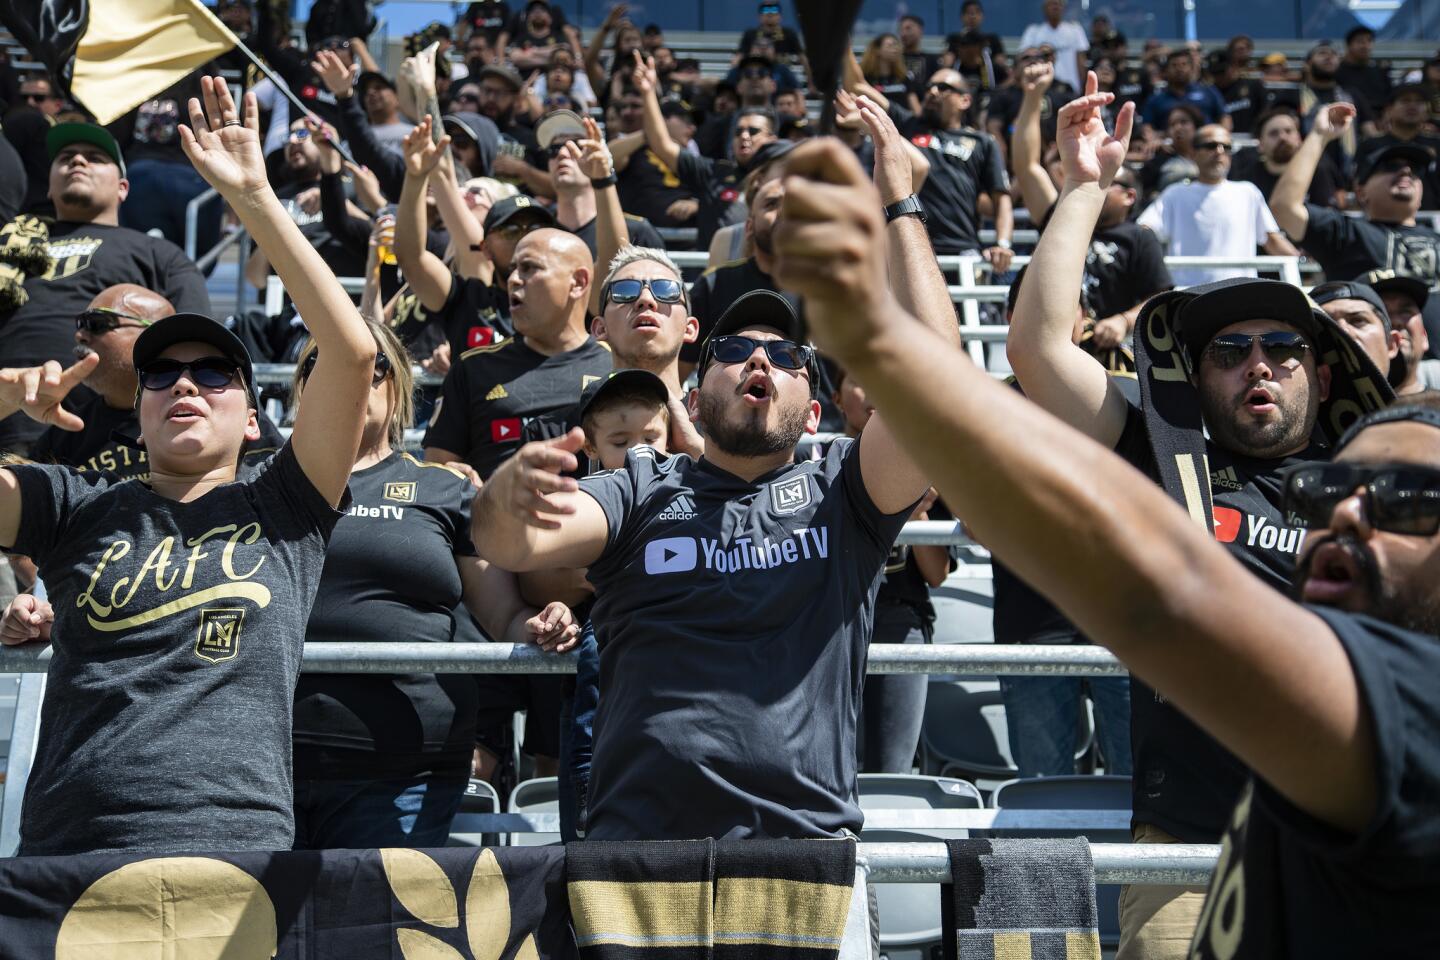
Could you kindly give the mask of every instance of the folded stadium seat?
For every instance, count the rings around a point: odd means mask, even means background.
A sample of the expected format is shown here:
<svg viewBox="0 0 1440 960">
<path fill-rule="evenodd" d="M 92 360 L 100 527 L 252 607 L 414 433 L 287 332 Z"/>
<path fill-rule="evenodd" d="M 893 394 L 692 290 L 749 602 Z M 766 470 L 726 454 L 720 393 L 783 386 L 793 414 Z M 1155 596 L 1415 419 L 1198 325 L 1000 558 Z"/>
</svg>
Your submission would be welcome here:
<svg viewBox="0 0 1440 960">
<path fill-rule="evenodd" d="M 938 884 L 905 884 L 888 883 L 875 885 L 879 917 L 879 940 L 882 957 L 891 960 L 931 960 L 940 956 L 943 935 Z M 859 778 L 860 807 L 868 812 L 886 809 L 918 810 L 979 809 L 983 807 L 981 795 L 972 784 L 962 780 L 915 775 L 861 774 Z M 861 831 L 862 842 L 926 842 L 967 836 L 966 830 L 922 829 L 867 829 Z"/>
<path fill-rule="evenodd" d="M 554 777 L 546 777 L 522 781 L 511 792 L 506 810 L 511 813 L 537 813 L 558 814 L 558 780 Z M 509 844 L 515 846 L 545 845 L 560 842 L 559 831 L 542 833 L 532 832 L 515 832 L 510 835 Z"/>
<path fill-rule="evenodd" d="M 1101 775 L 1076 775 L 1012 780 L 998 786 L 990 798 L 990 806 L 997 809 L 1094 810 L 1116 810 L 1129 812 L 1131 808 L 1131 778 L 1127 776 Z M 1120 885 L 1097 885 L 1096 893 L 1100 939 L 1103 947 L 1115 947 L 1119 941 L 1118 902 Z M 997 829 L 987 832 L 992 837 L 1020 838 L 1041 836 L 1063 838 L 1083 836 L 1093 843 L 1130 843 L 1130 830 L 1089 830 L 1081 831 Z"/>
<path fill-rule="evenodd" d="M 506 836 L 494 830 L 493 824 L 489 830 L 480 830 L 480 818 L 500 814 L 501 808 L 498 794 L 491 784 L 483 780 L 471 778 L 461 802 L 460 809 L 453 821 L 447 846 L 458 847 L 479 847 L 500 845 Z"/>
</svg>

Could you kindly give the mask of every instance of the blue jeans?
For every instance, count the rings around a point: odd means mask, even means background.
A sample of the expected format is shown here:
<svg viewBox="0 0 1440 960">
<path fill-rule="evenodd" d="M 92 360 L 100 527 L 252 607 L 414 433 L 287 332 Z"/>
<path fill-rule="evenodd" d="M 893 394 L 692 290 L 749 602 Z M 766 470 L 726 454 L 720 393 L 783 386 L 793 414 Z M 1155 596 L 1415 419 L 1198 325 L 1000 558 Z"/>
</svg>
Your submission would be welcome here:
<svg viewBox="0 0 1440 960">
<path fill-rule="evenodd" d="M 912 771 L 924 716 L 929 678 L 923 674 L 875 674 L 866 677 L 857 729 L 857 748 L 863 772 L 908 774 Z M 872 642 L 879 644 L 924 644 L 930 642 L 932 626 L 910 607 L 894 604 L 879 604 L 876 609 Z"/>
<path fill-rule="evenodd" d="M 1012 754 L 1022 777 L 1069 775 L 1075 773 L 1076 738 L 1083 697 L 1087 689 L 1095 708 L 1097 734 L 1108 774 L 1129 776 L 1132 769 L 1130 730 L 1130 686 L 1128 677 L 1003 677 L 999 678 Z"/>
<path fill-rule="evenodd" d="M 428 777 L 397 780 L 297 780 L 294 785 L 294 806 L 296 825 L 294 850 L 363 849 L 387 847 L 444 847 L 467 785 L 465 780 L 439 780 Z"/>
<path fill-rule="evenodd" d="M 174 163 L 143 157 L 128 164 L 127 171 L 130 188 L 127 198 L 120 208 L 121 226 L 146 232 L 158 228 L 165 238 L 183 249 L 185 242 L 185 221 L 187 204 L 197 196 L 208 190 L 209 186 L 189 163 Z M 217 197 L 199 209 L 196 252 L 197 257 L 210 249 L 218 242 L 223 204 Z"/>
<path fill-rule="evenodd" d="M 593 726 L 599 698 L 599 653 L 593 627 L 587 619 L 582 631 L 573 696 L 565 700 L 560 723 L 560 752 L 557 787 L 562 841 L 572 842 L 583 837 L 593 745 Z"/>
</svg>

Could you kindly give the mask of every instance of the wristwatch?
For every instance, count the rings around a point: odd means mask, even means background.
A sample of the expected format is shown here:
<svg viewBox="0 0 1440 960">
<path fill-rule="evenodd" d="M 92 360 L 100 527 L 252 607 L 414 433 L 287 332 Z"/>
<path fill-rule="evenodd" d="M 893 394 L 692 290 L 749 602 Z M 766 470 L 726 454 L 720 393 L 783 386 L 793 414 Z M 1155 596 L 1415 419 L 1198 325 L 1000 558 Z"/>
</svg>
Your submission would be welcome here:
<svg viewBox="0 0 1440 960">
<path fill-rule="evenodd" d="M 1007 239 L 996 239 L 995 246 L 1008 250 L 1012 250 L 1012 241 Z"/>
<path fill-rule="evenodd" d="M 618 179 L 615 173 L 613 172 L 604 177 L 591 179 L 590 183 L 594 189 L 601 189 L 617 185 Z"/>
<path fill-rule="evenodd" d="M 902 216 L 913 215 L 917 216 L 923 224 L 927 222 L 923 206 L 917 196 L 913 194 L 883 208 L 887 224 Z"/>
</svg>

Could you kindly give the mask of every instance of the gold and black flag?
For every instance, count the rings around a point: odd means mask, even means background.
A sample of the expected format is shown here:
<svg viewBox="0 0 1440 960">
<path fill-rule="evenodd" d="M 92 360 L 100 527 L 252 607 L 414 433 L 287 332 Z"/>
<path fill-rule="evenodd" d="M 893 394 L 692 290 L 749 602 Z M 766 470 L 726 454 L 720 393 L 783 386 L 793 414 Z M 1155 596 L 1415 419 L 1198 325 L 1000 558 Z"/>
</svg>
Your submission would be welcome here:
<svg viewBox="0 0 1440 960">
<path fill-rule="evenodd" d="M 199 0 L 0 0 L 0 21 L 52 73 L 66 93 L 83 105 L 103 125 L 111 122 L 239 44 L 238 38 Z"/>
<path fill-rule="evenodd" d="M 299 960 L 303 958 L 438 960 L 570 960 L 575 956 L 566 897 L 563 847 L 353 850 L 153 856 L 123 854 L 0 859 L 0 959 L 53 957 L 57 960 L 120 960 L 160 957 Z"/>
</svg>

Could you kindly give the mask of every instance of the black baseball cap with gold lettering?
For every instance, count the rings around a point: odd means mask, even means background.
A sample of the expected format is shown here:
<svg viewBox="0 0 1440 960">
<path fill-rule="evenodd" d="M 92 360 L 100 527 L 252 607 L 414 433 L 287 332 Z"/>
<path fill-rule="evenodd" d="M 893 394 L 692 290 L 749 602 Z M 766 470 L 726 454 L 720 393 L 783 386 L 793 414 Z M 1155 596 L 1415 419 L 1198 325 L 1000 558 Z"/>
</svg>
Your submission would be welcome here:
<svg viewBox="0 0 1440 960">
<path fill-rule="evenodd" d="M 556 223 L 553 213 L 528 195 L 520 194 L 497 201 L 491 208 L 484 219 L 483 230 L 487 234 L 499 229 L 517 217 L 528 215 L 538 218 L 541 226 L 553 227 Z"/>
</svg>

